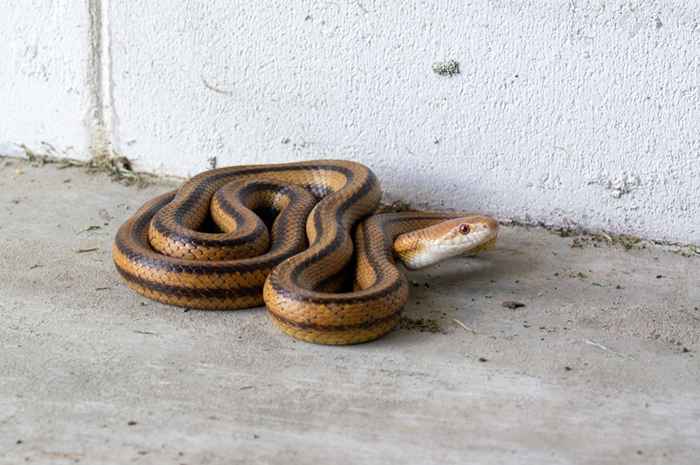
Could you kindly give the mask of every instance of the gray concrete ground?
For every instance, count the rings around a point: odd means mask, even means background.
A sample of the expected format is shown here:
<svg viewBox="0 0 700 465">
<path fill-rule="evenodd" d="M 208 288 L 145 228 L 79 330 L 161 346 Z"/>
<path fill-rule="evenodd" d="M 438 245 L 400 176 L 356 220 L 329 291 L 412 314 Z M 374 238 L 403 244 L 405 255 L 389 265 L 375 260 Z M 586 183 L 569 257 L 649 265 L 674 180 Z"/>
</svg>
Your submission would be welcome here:
<svg viewBox="0 0 700 465">
<path fill-rule="evenodd" d="M 59 170 L 54 164 L 36 168 L 17 160 L 0 159 L 0 463 L 157 463 L 190 464 L 259 463 L 503 464 L 514 463 L 561 464 L 700 464 L 700 293 L 697 288 L 700 260 L 653 247 L 630 250 L 520 227 L 504 227 L 498 248 L 477 259 L 459 259 L 411 276 L 414 287 L 403 328 L 376 342 L 352 347 L 324 347 L 294 341 L 273 327 L 262 309 L 231 312 L 183 311 L 144 300 L 124 287 L 110 263 L 110 246 L 116 227 L 142 203 L 169 186 L 127 187 L 77 169 Z M 504 308 L 504 301 L 520 301 L 524 307 Z"/>
</svg>

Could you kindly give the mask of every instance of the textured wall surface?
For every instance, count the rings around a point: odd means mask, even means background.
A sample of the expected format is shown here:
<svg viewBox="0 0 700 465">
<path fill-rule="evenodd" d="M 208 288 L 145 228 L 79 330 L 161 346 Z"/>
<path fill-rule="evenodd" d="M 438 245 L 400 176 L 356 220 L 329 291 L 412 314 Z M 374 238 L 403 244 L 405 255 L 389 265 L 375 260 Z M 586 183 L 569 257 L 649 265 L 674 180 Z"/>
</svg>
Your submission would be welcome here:
<svg viewBox="0 0 700 465">
<path fill-rule="evenodd" d="M 0 5 L 0 155 L 24 155 L 23 145 L 34 151 L 75 158 L 89 157 L 90 133 L 93 126 L 90 110 L 95 108 L 92 90 L 89 81 L 90 42 L 89 9 L 83 1 L 5 0 Z"/>
<path fill-rule="evenodd" d="M 700 7 L 696 1 L 538 1 L 436 0 L 411 2 L 370 0 L 300 1 L 271 0 L 171 2 L 163 0 L 101 1 L 104 29 L 101 60 L 103 121 L 114 150 L 134 160 L 138 169 L 187 176 L 208 168 L 214 156 L 219 165 L 324 158 L 350 158 L 367 163 L 378 173 L 388 194 L 421 205 L 467 208 L 518 219 L 636 234 L 651 238 L 700 243 Z M 458 61 L 461 73 L 448 77 L 433 72 L 434 62 L 451 59 Z M 63 125 L 54 135 L 57 142 L 80 138 L 80 126 Z M 33 89 L 39 84 L 15 70 L 11 85 Z M 26 125 L 12 133 L 13 140 L 33 140 L 37 135 Z M 54 127 L 57 120 L 50 111 L 37 120 Z M 60 75 L 48 80 L 66 94 Z M 75 46 L 73 58 L 80 64 L 83 48 Z M 71 24 L 74 16 L 64 12 L 59 17 Z M 0 128 L 5 128 L 9 115 L 1 115 Z M 52 8 L 78 8 L 70 2 Z"/>
</svg>

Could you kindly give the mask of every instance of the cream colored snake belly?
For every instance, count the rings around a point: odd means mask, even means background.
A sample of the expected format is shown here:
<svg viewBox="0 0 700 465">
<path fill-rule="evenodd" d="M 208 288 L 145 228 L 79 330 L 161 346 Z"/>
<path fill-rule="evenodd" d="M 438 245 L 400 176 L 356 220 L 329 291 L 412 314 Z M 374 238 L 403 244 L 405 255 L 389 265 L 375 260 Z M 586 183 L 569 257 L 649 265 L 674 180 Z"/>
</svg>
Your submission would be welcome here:
<svg viewBox="0 0 700 465">
<path fill-rule="evenodd" d="M 120 227 L 113 246 L 114 264 L 130 288 L 147 297 L 167 304 L 200 309 L 235 309 L 266 305 L 272 321 L 286 333 L 305 341 L 327 344 L 352 344 L 376 339 L 395 327 L 408 296 L 407 279 L 394 260 L 397 255 L 410 267 L 422 266 L 440 259 L 485 247 L 495 242 L 497 224 L 491 218 L 446 212 L 409 212 L 372 215 L 379 203 L 382 192 L 377 177 L 363 164 L 341 160 L 320 160 L 294 163 L 227 167 L 204 172 L 192 178 L 176 191 L 164 194 L 148 202 Z"/>
</svg>

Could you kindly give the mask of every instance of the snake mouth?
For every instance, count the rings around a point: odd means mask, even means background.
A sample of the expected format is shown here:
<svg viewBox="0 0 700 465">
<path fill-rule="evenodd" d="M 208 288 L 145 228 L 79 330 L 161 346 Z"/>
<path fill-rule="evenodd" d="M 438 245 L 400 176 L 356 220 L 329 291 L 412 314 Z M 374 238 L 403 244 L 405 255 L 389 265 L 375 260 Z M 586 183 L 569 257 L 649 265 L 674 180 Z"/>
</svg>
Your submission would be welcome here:
<svg viewBox="0 0 700 465">
<path fill-rule="evenodd" d="M 468 255 L 473 255 L 484 251 L 489 250 L 495 247 L 497 241 L 497 237 L 495 235 L 494 237 L 479 245 L 467 252 Z"/>
</svg>

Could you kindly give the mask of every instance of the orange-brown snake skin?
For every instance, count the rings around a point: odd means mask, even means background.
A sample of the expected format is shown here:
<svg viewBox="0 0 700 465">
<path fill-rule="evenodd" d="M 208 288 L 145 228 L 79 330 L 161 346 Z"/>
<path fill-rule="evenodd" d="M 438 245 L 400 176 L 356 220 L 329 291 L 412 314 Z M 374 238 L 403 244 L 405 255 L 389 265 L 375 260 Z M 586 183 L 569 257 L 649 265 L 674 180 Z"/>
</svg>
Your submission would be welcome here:
<svg viewBox="0 0 700 465">
<path fill-rule="evenodd" d="M 352 344 L 376 339 L 395 327 L 408 296 L 407 280 L 395 263 L 391 247 L 397 235 L 461 216 L 455 213 L 417 212 L 371 215 L 377 207 L 381 196 L 380 184 L 372 171 L 358 163 L 339 160 L 320 160 L 306 162 L 228 167 L 204 172 L 187 181 L 179 190 L 162 195 L 148 202 L 119 229 L 113 247 L 114 264 L 130 288 L 147 297 L 167 304 L 200 309 L 236 309 L 266 305 L 273 322 L 285 332 L 299 339 L 322 344 Z M 337 293 L 351 265 L 355 267 L 352 291 Z M 273 220 L 269 233 L 263 221 L 254 212 L 266 211 Z M 203 223 L 214 220 L 218 232 L 203 232 Z M 364 219 L 356 229 L 354 245 L 351 236 L 354 226 Z"/>
</svg>

